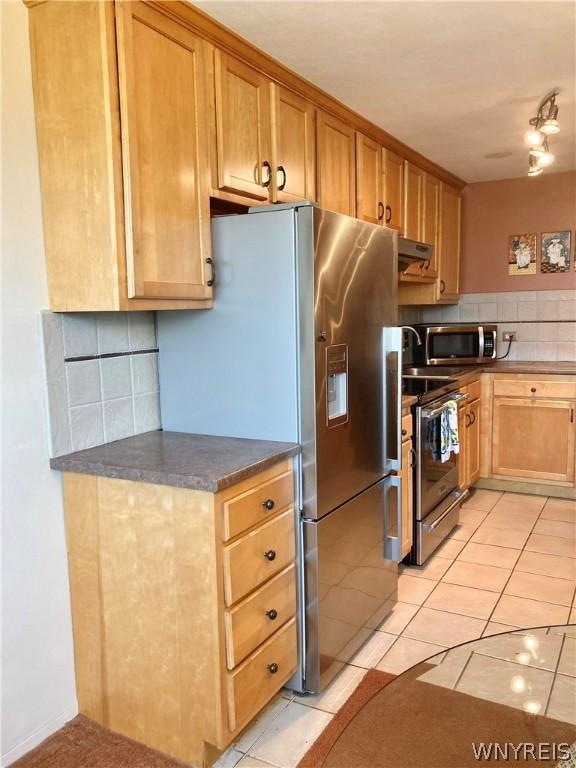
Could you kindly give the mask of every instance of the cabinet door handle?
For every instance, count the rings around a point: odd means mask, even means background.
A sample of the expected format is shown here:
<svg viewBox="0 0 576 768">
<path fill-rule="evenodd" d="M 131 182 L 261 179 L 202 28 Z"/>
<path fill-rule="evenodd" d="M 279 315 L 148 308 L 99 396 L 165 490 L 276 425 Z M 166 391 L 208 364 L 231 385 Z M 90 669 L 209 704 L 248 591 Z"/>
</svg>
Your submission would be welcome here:
<svg viewBox="0 0 576 768">
<path fill-rule="evenodd" d="M 278 614 L 276 610 L 274 609 L 270 609 L 265 612 L 267 617 L 272 621 L 273 621 L 277 618 Z"/>
<path fill-rule="evenodd" d="M 535 387 L 531 387 L 531 389 L 530 390 L 532 394 L 535 394 L 537 390 Z"/>
<path fill-rule="evenodd" d="M 570 412 L 570 423 L 574 423 L 574 409 L 571 409 Z"/>
<path fill-rule="evenodd" d="M 268 499 L 263 502 L 262 501 L 262 506 L 267 510 L 273 510 L 275 506 L 275 503 L 273 499 Z"/>
<path fill-rule="evenodd" d="M 430 266 L 430 259 L 426 259 L 426 260 L 423 264 L 422 270 L 428 270 Z"/>
<path fill-rule="evenodd" d="M 271 674 L 275 674 L 277 673 L 279 668 L 277 663 L 271 663 L 267 665 L 267 669 Z"/>
<path fill-rule="evenodd" d="M 471 424 L 471 417 L 470 413 L 468 413 L 466 414 L 465 427 L 468 428 Z"/>
<path fill-rule="evenodd" d="M 414 448 L 410 448 L 410 462 L 409 467 L 412 468 L 416 466 L 416 462 L 417 458 L 416 452 Z"/>
<path fill-rule="evenodd" d="M 282 182 L 278 185 L 278 190 L 281 191 L 285 188 L 287 180 L 287 175 L 285 170 L 283 166 L 279 165 L 277 169 L 278 172 L 282 174 L 283 178 Z"/>
<path fill-rule="evenodd" d="M 402 436 L 406 436 L 407 432 L 407 430 L 403 428 L 401 431 Z"/>
<path fill-rule="evenodd" d="M 216 277 L 216 271 L 214 265 L 213 259 L 210 257 L 206 258 L 206 262 L 211 268 L 211 278 L 206 281 L 207 286 L 210 287 L 214 286 Z"/>
<path fill-rule="evenodd" d="M 269 550 L 264 553 L 264 557 L 269 561 L 271 561 L 275 560 L 276 556 L 276 552 L 273 550 Z"/>
<path fill-rule="evenodd" d="M 392 209 L 389 204 L 385 206 L 386 215 L 385 222 L 389 224 L 392 219 Z"/>
<path fill-rule="evenodd" d="M 383 203 L 382 202 L 378 202 L 378 221 L 382 221 L 384 219 L 385 213 L 385 208 Z"/>
<path fill-rule="evenodd" d="M 272 174 L 271 167 L 270 163 L 267 161 L 262 162 L 262 168 L 266 170 L 267 174 L 266 179 L 264 178 L 264 174 L 262 174 L 262 180 L 261 185 L 266 188 L 270 186 Z"/>
<path fill-rule="evenodd" d="M 442 294 L 445 292 L 446 286 L 445 282 L 444 280 L 440 280 L 440 294 Z"/>
</svg>

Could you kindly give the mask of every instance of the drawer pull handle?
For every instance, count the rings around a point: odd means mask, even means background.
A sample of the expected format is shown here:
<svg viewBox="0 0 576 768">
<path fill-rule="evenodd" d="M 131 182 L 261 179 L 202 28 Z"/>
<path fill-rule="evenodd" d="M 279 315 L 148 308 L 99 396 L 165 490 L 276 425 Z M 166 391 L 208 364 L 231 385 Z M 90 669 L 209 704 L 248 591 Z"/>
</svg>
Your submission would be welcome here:
<svg viewBox="0 0 576 768">
<path fill-rule="evenodd" d="M 266 616 L 272 621 L 276 619 L 278 615 L 277 611 L 275 609 L 271 609 L 266 611 Z"/>
<path fill-rule="evenodd" d="M 267 510 L 273 510 L 275 506 L 275 503 L 273 499 L 268 499 L 263 502 L 262 501 L 262 506 Z"/>
<path fill-rule="evenodd" d="M 276 557 L 276 552 L 273 550 L 269 550 L 264 553 L 265 558 L 269 561 L 273 561 Z"/>
<path fill-rule="evenodd" d="M 271 663 L 267 665 L 267 669 L 271 674 L 275 674 L 277 673 L 279 668 L 277 663 Z"/>
<path fill-rule="evenodd" d="M 532 387 L 530 391 L 531 391 L 531 393 L 535 394 L 537 390 L 536 389 L 535 387 Z"/>
<path fill-rule="evenodd" d="M 406 429 L 402 429 L 402 433 L 401 431 L 402 436 L 406 436 L 407 432 L 407 430 Z"/>
</svg>

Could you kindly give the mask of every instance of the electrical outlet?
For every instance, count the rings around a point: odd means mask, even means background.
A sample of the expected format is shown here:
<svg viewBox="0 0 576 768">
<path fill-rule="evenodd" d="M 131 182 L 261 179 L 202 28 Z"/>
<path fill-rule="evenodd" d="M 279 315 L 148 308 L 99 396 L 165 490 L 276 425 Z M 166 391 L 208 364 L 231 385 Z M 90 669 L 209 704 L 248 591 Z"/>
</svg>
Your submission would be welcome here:
<svg viewBox="0 0 576 768">
<path fill-rule="evenodd" d="M 503 331 L 502 336 L 502 340 L 511 342 L 512 341 L 516 341 L 516 332 L 514 331 Z"/>
</svg>

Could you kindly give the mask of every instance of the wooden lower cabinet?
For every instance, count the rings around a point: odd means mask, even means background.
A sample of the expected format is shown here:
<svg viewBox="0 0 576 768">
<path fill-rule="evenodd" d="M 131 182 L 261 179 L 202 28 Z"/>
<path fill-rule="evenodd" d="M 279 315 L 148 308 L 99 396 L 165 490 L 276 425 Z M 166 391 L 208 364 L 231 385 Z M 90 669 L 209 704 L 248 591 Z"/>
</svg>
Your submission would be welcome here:
<svg viewBox="0 0 576 768">
<path fill-rule="evenodd" d="M 294 673 L 297 663 L 293 488 L 287 495 L 285 481 L 275 482 L 293 471 L 290 458 L 217 494 L 208 492 L 64 472 L 64 495 L 72 606 L 77 693 L 80 712 L 109 728 L 193 765 L 209 764 L 220 749 L 224 750 Z M 224 523 L 232 508 L 240 511 L 247 527 L 230 539 Z M 233 550 L 253 558 L 241 570 L 226 569 L 226 556 Z M 265 519 L 257 521 L 246 507 L 249 498 Z M 262 506 L 262 492 L 274 505 L 272 512 Z M 272 550 L 283 555 L 270 561 L 264 554 Z M 250 540 L 257 542 L 256 549 L 237 544 Z M 263 570 L 257 564 L 258 559 L 265 561 Z"/>
<path fill-rule="evenodd" d="M 481 401 L 479 397 L 480 391 L 478 382 L 472 382 L 469 386 L 462 388 L 459 393 L 468 393 L 470 399 L 462 401 L 458 411 L 459 437 L 460 446 L 459 463 L 459 490 L 466 490 L 475 483 L 480 476 Z"/>
</svg>

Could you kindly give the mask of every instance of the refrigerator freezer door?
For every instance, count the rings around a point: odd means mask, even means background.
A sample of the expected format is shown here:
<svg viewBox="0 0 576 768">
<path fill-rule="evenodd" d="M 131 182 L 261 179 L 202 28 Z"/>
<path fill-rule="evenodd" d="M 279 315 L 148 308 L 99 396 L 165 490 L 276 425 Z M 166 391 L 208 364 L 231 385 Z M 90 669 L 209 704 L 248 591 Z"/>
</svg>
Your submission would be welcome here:
<svg viewBox="0 0 576 768">
<path fill-rule="evenodd" d="M 386 544 L 386 478 L 318 521 L 304 521 L 302 525 L 304 538 L 306 591 L 305 598 L 305 627 L 306 647 L 303 690 L 317 692 L 323 689 L 360 647 L 391 610 L 397 598 L 398 564 L 383 557 Z"/>
</svg>

